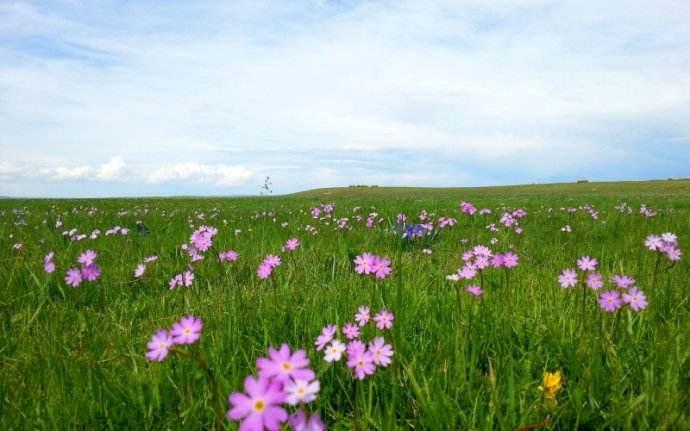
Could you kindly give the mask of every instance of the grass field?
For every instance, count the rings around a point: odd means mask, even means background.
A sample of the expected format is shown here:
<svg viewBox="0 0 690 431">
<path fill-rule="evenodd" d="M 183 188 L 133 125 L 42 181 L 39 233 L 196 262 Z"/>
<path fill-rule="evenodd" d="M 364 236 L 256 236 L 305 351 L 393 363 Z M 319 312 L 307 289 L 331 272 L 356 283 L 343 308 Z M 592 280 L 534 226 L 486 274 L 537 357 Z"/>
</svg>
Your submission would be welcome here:
<svg viewBox="0 0 690 431">
<path fill-rule="evenodd" d="M 424 430 L 569 429 L 689 430 L 690 426 L 690 268 L 686 255 L 675 261 L 644 246 L 649 234 L 675 233 L 679 249 L 685 252 L 690 241 L 690 180 L 667 180 L 636 183 L 596 183 L 455 189 L 353 188 L 316 190 L 283 197 L 229 198 L 54 200 L 0 200 L 0 312 L 0 430 L 180 429 L 237 428 L 237 422 L 217 418 L 229 409 L 228 394 L 242 390 L 245 376 L 257 373 L 256 360 L 283 343 L 306 352 L 322 389 L 305 410 L 319 413 L 328 429 Z M 395 315 L 391 330 L 381 331 L 368 324 L 361 333 L 364 341 L 381 334 L 394 350 L 391 364 L 358 381 L 344 361 L 328 364 L 313 342 L 326 324 L 346 325 L 362 305 L 371 307 L 372 315 L 385 307 Z M 203 319 L 201 339 L 158 362 L 146 360 L 147 342 L 158 328 L 167 328 L 187 314 Z M 470 280 L 448 281 L 447 277 L 463 266 L 462 253 L 483 244 L 496 253 L 515 252 L 520 262 L 512 269 L 485 268 Z M 618 290 L 610 281 L 613 275 L 631 275 L 649 303 L 637 312 L 628 305 L 609 313 L 599 307 L 601 292 Z M 558 276 L 584 256 L 595 258 L 606 285 L 596 291 L 583 285 L 583 270 L 575 287 L 561 288 Z M 95 250 L 102 275 L 95 281 L 68 286 L 63 278 L 86 250 Z M 392 273 L 383 280 L 356 273 L 353 259 L 366 252 L 390 258 Z M 182 247 L 201 225 L 217 227 L 212 248 L 196 263 Z M 405 239 L 396 221 L 399 212 L 407 215 L 407 224 L 418 223 L 424 209 L 433 228 L 417 239 Z M 268 254 L 280 255 L 282 262 L 265 281 L 257 277 L 257 268 Z M 190 287 L 168 288 L 169 279 L 191 268 L 195 277 Z M 526 212 L 515 227 L 501 224 L 502 215 L 522 207 Z M 541 390 L 545 371 L 562 374 L 562 385 Z M 492 213 L 467 215 L 458 209 L 462 200 Z M 219 263 L 216 253 L 232 249 L 240 255 L 235 263 Z M 157 256 L 140 279 L 134 276 L 135 268 L 148 256 Z M 55 272 L 44 272 L 44 255 L 54 250 Z M 312 208 L 333 203 L 334 212 L 312 216 Z M 290 237 L 302 243 L 294 252 L 280 249 Z M 464 289 L 469 285 L 481 285 L 484 295 L 474 296 Z M 441 217 L 455 218 L 458 224 L 439 228 Z M 117 225 L 130 232 L 105 235 Z M 641 204 L 655 215 L 640 214 Z"/>
</svg>

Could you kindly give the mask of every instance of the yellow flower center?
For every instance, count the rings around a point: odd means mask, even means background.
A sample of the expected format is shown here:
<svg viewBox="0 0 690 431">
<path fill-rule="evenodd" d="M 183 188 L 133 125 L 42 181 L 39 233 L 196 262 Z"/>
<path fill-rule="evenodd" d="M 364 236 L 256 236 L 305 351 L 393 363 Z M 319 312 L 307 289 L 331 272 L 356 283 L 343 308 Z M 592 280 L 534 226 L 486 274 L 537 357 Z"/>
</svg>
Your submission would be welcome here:
<svg viewBox="0 0 690 431">
<path fill-rule="evenodd" d="M 291 371 L 293 368 L 292 364 L 288 362 L 284 362 L 281 366 L 283 370 L 287 372 L 287 371 Z"/>
<path fill-rule="evenodd" d="M 253 406 L 253 410 L 258 413 L 259 413 L 263 412 L 266 408 L 266 404 L 264 400 L 260 399 L 256 399 Z"/>
<path fill-rule="evenodd" d="M 191 335 L 192 331 L 191 328 L 188 327 L 184 329 L 183 332 L 184 335 L 187 336 Z"/>
<path fill-rule="evenodd" d="M 360 360 L 357 361 L 357 364 L 359 367 L 363 367 L 364 365 L 364 361 L 360 359 Z"/>
</svg>

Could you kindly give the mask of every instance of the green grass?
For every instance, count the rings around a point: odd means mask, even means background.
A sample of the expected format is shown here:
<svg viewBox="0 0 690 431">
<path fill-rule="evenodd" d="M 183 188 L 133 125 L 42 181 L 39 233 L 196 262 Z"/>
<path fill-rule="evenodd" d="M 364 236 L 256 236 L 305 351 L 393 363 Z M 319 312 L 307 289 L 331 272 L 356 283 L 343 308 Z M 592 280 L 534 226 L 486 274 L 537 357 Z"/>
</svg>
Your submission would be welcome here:
<svg viewBox="0 0 690 431">
<path fill-rule="evenodd" d="M 323 389 L 309 410 L 319 412 L 330 429 L 462 429 L 511 430 L 540 422 L 544 429 L 690 429 L 690 267 L 687 256 L 668 270 L 665 261 L 653 287 L 655 256 L 642 245 L 647 234 L 673 231 L 686 252 L 690 241 L 690 180 L 632 183 L 604 183 L 464 189 L 326 189 L 273 198 L 104 199 L 98 200 L 0 200 L 0 280 L 0 430 L 51 429 L 206 429 L 214 427 L 213 393 L 203 373 L 185 357 L 169 357 L 163 364 L 145 361 L 146 343 L 157 327 L 168 327 L 186 313 L 202 317 L 205 326 L 199 347 L 207 359 L 224 397 L 240 389 L 245 375 L 255 372 L 255 359 L 280 342 L 307 349 Z M 355 386 L 343 363 L 327 365 L 312 344 L 324 324 L 350 322 L 359 304 L 390 308 L 396 315 L 394 329 L 385 335 L 395 348 L 394 364 Z M 582 289 L 561 289 L 556 280 L 558 274 L 583 254 L 597 258 L 606 277 L 620 272 L 633 276 L 650 301 L 648 310 L 606 314 L 597 308 L 595 292 L 587 291 L 582 316 Z M 520 255 L 520 265 L 512 271 L 507 286 L 502 271 L 489 270 L 484 277 L 486 295 L 480 301 L 461 291 L 459 303 L 453 286 L 444 278 L 460 266 L 459 254 L 473 244 L 487 244 L 493 236 L 500 241 L 492 248 L 502 253 L 511 244 Z M 167 281 L 185 268 L 189 260 L 179 247 L 192 233 L 189 223 L 217 226 L 216 249 L 235 249 L 241 254 L 237 264 L 221 266 L 210 257 L 195 266 L 196 278 L 192 289 L 167 290 Z M 423 243 L 406 243 L 387 231 L 400 211 L 414 219 L 421 210 L 458 218 L 458 225 Z M 85 249 L 97 250 L 104 275 L 98 282 L 71 289 L 61 279 Z M 394 276 L 377 284 L 354 273 L 352 259 L 366 250 L 392 258 Z M 277 269 L 274 285 L 256 278 L 255 269 L 266 254 L 279 252 L 284 240 L 296 235 L 303 246 Z M 484 227 L 499 220 L 503 206 L 527 209 L 522 236 L 504 229 L 494 235 Z M 336 217 L 349 217 L 352 230 L 342 231 L 310 217 L 309 208 L 324 201 L 336 204 Z M 566 379 L 556 405 L 546 402 L 538 389 L 544 371 L 561 370 Z M 131 234 L 72 242 L 60 234 L 73 227 L 86 234 L 97 228 L 103 232 L 116 225 L 131 227 Z M 468 217 L 457 213 L 460 199 L 493 209 L 492 215 Z M 374 210 L 387 220 L 371 230 L 352 218 L 355 205 L 364 217 Z M 142 282 L 133 282 L 134 266 L 147 255 L 159 255 Z M 581 210 L 571 216 L 559 208 L 591 204 L 600 212 L 597 221 Z M 54 249 L 58 270 L 52 275 L 43 273 L 42 258 Z M 637 213 L 642 202 L 659 212 L 649 220 Z M 136 234 L 135 220 L 143 220 L 151 232 L 147 235 Z M 621 215 L 614 207 L 625 200 L 634 210 Z M 305 225 L 316 226 L 319 235 L 305 233 Z M 13 214 L 11 209 L 25 207 L 29 213 Z M 11 250 L 16 241 L 25 244 L 21 251 Z M 432 247 L 433 256 L 422 255 L 423 247 Z M 573 226 L 569 235 L 559 229 L 566 224 Z M 65 225 L 52 228 L 59 215 Z"/>
</svg>

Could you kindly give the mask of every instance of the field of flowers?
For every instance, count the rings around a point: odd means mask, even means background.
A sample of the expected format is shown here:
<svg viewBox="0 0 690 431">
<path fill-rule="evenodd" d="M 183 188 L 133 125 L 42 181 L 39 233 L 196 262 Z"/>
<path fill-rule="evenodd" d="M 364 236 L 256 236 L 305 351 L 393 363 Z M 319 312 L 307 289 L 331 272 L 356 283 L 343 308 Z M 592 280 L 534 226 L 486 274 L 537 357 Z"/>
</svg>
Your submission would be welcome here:
<svg viewBox="0 0 690 431">
<path fill-rule="evenodd" d="M 690 240 L 690 181 L 663 181 L 650 183 L 576 185 L 478 189 L 330 189 L 284 197 L 63 200 L 0 200 L 0 430 L 99 429 L 383 430 L 690 429 L 690 266 L 685 254 Z"/>
</svg>

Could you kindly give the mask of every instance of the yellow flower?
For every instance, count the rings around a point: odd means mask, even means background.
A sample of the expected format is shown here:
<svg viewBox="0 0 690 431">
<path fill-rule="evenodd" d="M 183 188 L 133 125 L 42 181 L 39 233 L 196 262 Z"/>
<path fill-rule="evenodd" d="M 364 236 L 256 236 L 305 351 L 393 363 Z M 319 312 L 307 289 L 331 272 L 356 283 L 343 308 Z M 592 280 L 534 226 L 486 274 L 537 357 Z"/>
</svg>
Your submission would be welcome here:
<svg viewBox="0 0 690 431">
<path fill-rule="evenodd" d="M 545 372 L 543 378 L 543 385 L 538 388 L 544 392 L 545 398 L 549 400 L 555 400 L 558 393 L 561 389 L 563 385 L 563 381 L 560 370 L 553 373 L 549 372 Z"/>
</svg>

